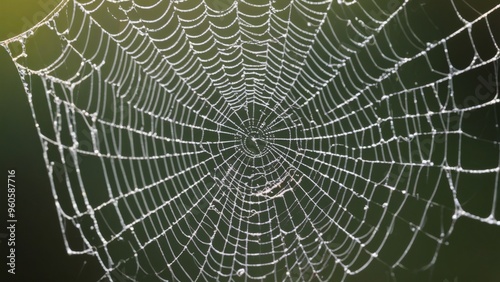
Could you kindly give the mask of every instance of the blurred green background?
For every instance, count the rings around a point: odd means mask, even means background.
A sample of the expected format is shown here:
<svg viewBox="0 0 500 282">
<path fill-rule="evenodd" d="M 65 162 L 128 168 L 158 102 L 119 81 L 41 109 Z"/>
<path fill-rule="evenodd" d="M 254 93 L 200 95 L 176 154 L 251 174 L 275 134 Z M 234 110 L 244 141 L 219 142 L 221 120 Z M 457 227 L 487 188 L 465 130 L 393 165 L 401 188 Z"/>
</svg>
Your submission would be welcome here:
<svg viewBox="0 0 500 282">
<path fill-rule="evenodd" d="M 0 269 L 0 281 L 97 281 L 103 273 L 94 257 L 86 256 L 69 256 L 66 252 L 50 186 L 46 167 L 43 160 L 40 140 L 35 129 L 27 98 L 15 66 L 5 50 L 0 47 L 0 122 L 1 142 L 0 167 L 5 177 L 8 169 L 16 169 L 16 209 L 18 222 L 16 228 L 16 276 L 8 275 L 6 261 L 7 249 L 4 239 L 1 244 L 2 263 Z M 1 0 L 0 5 L 0 41 L 24 31 L 44 18 L 59 1 L 43 0 L 39 1 L 29 0 Z M 2 230 L 6 221 L 6 193 L 1 192 L 0 199 Z"/>
</svg>

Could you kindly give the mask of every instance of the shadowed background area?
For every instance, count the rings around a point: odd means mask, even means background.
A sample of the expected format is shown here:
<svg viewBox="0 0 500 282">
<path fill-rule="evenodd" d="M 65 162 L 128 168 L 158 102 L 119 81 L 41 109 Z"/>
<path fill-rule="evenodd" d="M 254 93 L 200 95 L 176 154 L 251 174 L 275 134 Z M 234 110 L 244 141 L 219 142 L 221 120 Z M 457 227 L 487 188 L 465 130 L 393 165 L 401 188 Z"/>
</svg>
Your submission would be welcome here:
<svg viewBox="0 0 500 282">
<path fill-rule="evenodd" d="M 0 245 L 2 258 L 0 280 L 5 281 L 96 281 L 102 276 L 102 272 L 95 258 L 90 256 L 70 256 L 66 253 L 47 174 L 47 170 L 43 161 L 40 140 L 36 132 L 28 102 L 18 73 L 11 59 L 4 48 L 0 49 L 0 132 L 2 132 L 1 145 L 0 164 L 2 175 L 7 176 L 7 170 L 16 169 L 16 213 L 18 221 L 16 228 L 16 275 L 7 274 L 6 257 L 8 253 L 6 242 L 2 236 Z M 57 5 L 58 1 L 44 0 L 22 0 L 16 1 L 6 0 L 0 2 L 0 41 L 16 35 L 28 29 L 42 19 Z M 1 201 L 1 233 L 5 233 L 5 223 L 7 219 L 6 193 L 2 186 Z"/>
</svg>

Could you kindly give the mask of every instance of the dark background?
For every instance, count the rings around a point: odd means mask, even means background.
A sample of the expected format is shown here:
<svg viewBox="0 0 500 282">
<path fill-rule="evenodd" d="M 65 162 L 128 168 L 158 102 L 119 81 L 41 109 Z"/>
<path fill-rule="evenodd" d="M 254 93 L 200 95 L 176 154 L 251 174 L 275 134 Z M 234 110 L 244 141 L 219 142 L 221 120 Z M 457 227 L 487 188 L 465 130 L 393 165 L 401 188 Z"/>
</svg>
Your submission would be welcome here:
<svg viewBox="0 0 500 282">
<path fill-rule="evenodd" d="M 69 256 L 66 252 L 46 169 L 42 154 L 41 143 L 35 128 L 27 98 L 17 71 L 13 63 L 4 48 L 0 48 L 0 130 L 1 134 L 0 155 L 0 170 L 6 184 L 8 169 L 16 169 L 16 216 L 18 221 L 16 225 L 16 275 L 7 275 L 7 248 L 5 239 L 1 239 L 1 254 L 0 281 L 96 281 L 101 277 L 103 272 L 99 266 L 96 258 L 89 256 Z M 0 42 L 13 34 L 18 34 L 29 26 L 42 19 L 53 6 L 60 1 L 8 0 L 1 0 L 0 5 Z M 7 218 L 6 193 L 4 184 L 0 198 L 0 209 L 1 233 L 5 233 L 5 223 Z"/>
<path fill-rule="evenodd" d="M 95 257 L 85 256 L 69 256 L 66 252 L 44 162 L 39 138 L 36 132 L 28 102 L 15 67 L 5 50 L 0 48 L 0 131 L 2 135 L 0 147 L 0 168 L 5 181 L 7 177 L 7 169 L 16 169 L 16 214 L 18 222 L 16 226 L 16 276 L 8 275 L 0 281 L 97 281 L 103 273 Z M 468 219 L 464 218 L 458 220 L 453 233 L 448 240 L 449 244 L 442 247 L 435 266 L 432 270 L 417 274 L 409 272 L 399 273 L 401 281 L 500 281 L 500 228 Z M 0 40 L 7 38 L 9 34 L 21 32 L 25 25 L 41 19 L 44 9 L 37 0 L 2 0 L 0 7 Z M 386 275 L 370 268 L 360 275 L 351 278 L 350 281 L 375 281 Z M 6 223 L 6 192 L 0 192 L 0 227 Z M 5 241 L 2 237 L 1 247 L 2 263 L 0 278 L 6 275 L 7 267 L 5 263 L 7 252 Z M 56 2 L 40 1 L 51 5 Z M 3 227 L 0 233 L 6 232 Z"/>
</svg>

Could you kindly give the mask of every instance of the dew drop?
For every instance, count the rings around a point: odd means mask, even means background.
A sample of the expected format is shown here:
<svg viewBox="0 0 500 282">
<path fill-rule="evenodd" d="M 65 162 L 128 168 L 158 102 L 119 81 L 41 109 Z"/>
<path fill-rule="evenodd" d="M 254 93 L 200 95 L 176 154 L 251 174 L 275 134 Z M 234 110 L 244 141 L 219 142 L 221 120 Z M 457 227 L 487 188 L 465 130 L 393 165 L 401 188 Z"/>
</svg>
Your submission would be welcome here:
<svg viewBox="0 0 500 282">
<path fill-rule="evenodd" d="M 236 273 L 238 277 L 239 276 L 240 277 L 244 275 L 245 273 L 245 269 L 241 268 L 239 269 L 238 269 Z"/>
</svg>

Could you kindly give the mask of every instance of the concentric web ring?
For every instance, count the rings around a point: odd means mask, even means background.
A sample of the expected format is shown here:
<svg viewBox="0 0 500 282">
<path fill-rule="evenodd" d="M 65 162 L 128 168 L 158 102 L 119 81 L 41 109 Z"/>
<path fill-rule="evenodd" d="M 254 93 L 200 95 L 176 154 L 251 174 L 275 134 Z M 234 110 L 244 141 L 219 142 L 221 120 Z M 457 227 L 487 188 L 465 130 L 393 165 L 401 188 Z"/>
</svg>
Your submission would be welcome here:
<svg viewBox="0 0 500 282">
<path fill-rule="evenodd" d="M 498 117 L 498 75 L 500 6 L 492 1 L 364 1 L 173 1 L 151 0 L 117 1 L 67 1 L 63 1 L 52 14 L 30 31 L 2 43 L 18 67 L 39 134 L 63 233 L 79 232 L 85 248 L 65 237 L 68 253 L 96 255 L 105 273 L 102 280 L 169 281 L 263 280 L 276 281 L 342 281 L 375 265 L 393 273 L 396 269 L 419 270 L 432 266 L 458 218 L 467 217 L 499 226 L 500 123 Z"/>
</svg>

